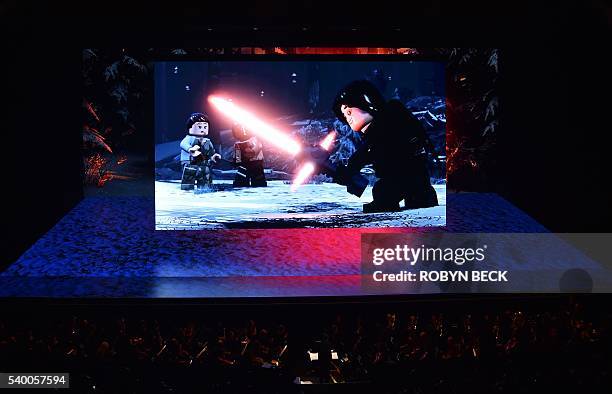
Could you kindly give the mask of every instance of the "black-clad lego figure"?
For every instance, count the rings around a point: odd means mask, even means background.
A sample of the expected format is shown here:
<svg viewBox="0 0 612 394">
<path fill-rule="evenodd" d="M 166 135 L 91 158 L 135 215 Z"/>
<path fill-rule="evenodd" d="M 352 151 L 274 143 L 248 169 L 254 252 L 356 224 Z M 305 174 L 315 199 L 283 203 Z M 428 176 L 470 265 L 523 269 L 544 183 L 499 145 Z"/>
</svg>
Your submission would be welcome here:
<svg viewBox="0 0 612 394">
<path fill-rule="evenodd" d="M 400 210 L 399 203 L 404 200 L 406 208 L 417 208 L 430 207 L 438 205 L 436 192 L 431 185 L 427 167 L 427 155 L 426 148 L 428 141 L 425 130 L 420 123 L 404 105 L 398 100 L 385 101 L 378 89 L 368 81 L 362 80 L 350 83 L 336 95 L 333 107 L 336 116 L 354 130 L 362 134 L 363 143 L 350 158 L 346 166 L 338 166 L 333 175 L 335 181 L 341 184 L 347 185 L 347 189 L 354 194 L 361 195 L 366 186 L 358 187 L 357 193 L 350 189 L 355 187 L 354 179 L 359 179 L 359 172 L 366 165 L 371 164 L 378 180 L 373 187 L 373 202 L 363 205 L 364 212 L 384 212 Z"/>
<path fill-rule="evenodd" d="M 262 143 L 256 137 L 251 135 L 241 124 L 234 124 L 232 128 L 232 132 L 236 142 L 234 145 L 234 156 L 235 162 L 238 168 L 233 184 L 234 186 L 243 187 L 265 187 L 267 184 L 264 173 L 263 161 L 264 159 Z"/>
<path fill-rule="evenodd" d="M 186 129 L 188 134 L 184 137 L 180 144 L 181 151 L 180 160 L 183 168 L 181 184 L 181 190 L 187 190 L 194 189 L 196 182 L 199 188 L 212 185 L 212 165 L 220 158 L 219 154 L 215 152 L 214 146 L 208 137 L 210 123 L 206 115 L 197 112 L 190 115 L 186 123 Z"/>
</svg>

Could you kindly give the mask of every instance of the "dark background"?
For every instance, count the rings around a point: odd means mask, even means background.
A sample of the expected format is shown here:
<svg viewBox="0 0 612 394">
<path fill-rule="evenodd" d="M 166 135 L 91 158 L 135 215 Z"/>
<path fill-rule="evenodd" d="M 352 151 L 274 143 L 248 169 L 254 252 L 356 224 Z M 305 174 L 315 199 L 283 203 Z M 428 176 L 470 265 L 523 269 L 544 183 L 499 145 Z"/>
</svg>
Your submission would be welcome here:
<svg viewBox="0 0 612 394">
<path fill-rule="evenodd" d="M 611 15 L 609 6 L 602 2 L 560 2 L 535 6 L 525 1 L 491 5 L 436 2 L 414 4 L 403 12 L 382 3 L 320 5 L 311 1 L 254 3 L 245 8 L 233 5 L 211 7 L 200 2 L 180 8 L 175 1 L 162 7 L 141 3 L 90 2 L 80 5 L 37 4 L 13 0 L 0 4 L 0 34 L 3 42 L 0 74 L 3 98 L 1 107 L 3 174 L 3 265 L 13 261 L 82 198 L 81 165 L 81 48 L 125 45 L 132 47 L 283 46 L 500 47 L 500 123 L 496 183 L 489 186 L 554 232 L 602 232 L 611 230 L 612 213 L 609 172 L 608 77 L 610 66 L 608 58 Z"/>
<path fill-rule="evenodd" d="M 412 88 L 414 96 L 428 96 L 433 94 L 444 97 L 445 67 L 444 62 L 406 61 L 375 61 L 372 57 L 359 61 L 359 56 L 352 56 L 350 61 L 331 61 L 309 60 L 305 57 L 291 61 L 280 59 L 275 61 L 265 60 L 223 61 L 164 61 L 155 63 L 155 144 L 181 139 L 186 135 L 185 122 L 190 113 L 200 111 L 206 113 L 211 121 L 211 138 L 218 143 L 218 130 L 231 128 L 233 122 L 218 114 L 207 101 L 208 94 L 217 94 L 225 98 L 232 98 L 253 107 L 258 115 L 273 119 L 289 115 L 298 115 L 298 119 L 321 118 L 336 118 L 331 109 L 335 95 L 342 87 L 352 81 L 371 77 L 375 69 L 385 74 L 385 90 L 380 92 L 389 100 L 393 95 L 395 88 Z M 313 114 L 309 114 L 308 93 L 314 79 L 319 80 L 319 102 Z"/>
</svg>

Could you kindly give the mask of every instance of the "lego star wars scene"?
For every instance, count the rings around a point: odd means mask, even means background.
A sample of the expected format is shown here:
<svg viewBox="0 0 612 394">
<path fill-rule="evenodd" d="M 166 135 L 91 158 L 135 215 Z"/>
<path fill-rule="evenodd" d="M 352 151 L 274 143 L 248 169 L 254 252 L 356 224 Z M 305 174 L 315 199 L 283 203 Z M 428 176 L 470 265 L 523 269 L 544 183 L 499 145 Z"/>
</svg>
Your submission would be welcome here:
<svg viewBox="0 0 612 394">
<path fill-rule="evenodd" d="M 193 230 L 255 228 L 322 228 L 429 227 L 446 225 L 446 107 L 444 62 L 397 60 L 361 60 L 350 58 L 343 61 L 320 60 L 164 61 L 155 63 L 155 229 L 160 230 Z"/>
</svg>

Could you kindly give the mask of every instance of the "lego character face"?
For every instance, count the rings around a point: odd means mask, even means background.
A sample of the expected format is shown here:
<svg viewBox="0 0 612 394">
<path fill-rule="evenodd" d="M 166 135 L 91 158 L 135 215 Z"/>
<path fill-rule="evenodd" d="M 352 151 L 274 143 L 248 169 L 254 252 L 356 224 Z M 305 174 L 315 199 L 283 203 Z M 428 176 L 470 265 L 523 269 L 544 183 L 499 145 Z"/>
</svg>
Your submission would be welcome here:
<svg viewBox="0 0 612 394">
<path fill-rule="evenodd" d="M 189 134 L 191 135 L 202 136 L 207 136 L 209 131 L 209 126 L 208 122 L 195 122 L 191 127 L 189 130 Z"/>
<path fill-rule="evenodd" d="M 357 132 L 364 132 L 368 125 L 372 122 L 373 118 L 371 114 L 359 108 L 355 107 L 349 107 L 343 104 L 341 107 L 341 111 L 351 129 Z"/>
<path fill-rule="evenodd" d="M 235 139 L 238 141 L 242 142 L 248 140 L 250 137 L 248 132 L 242 125 L 238 124 L 234 124 L 232 128 L 232 133 Z"/>
</svg>

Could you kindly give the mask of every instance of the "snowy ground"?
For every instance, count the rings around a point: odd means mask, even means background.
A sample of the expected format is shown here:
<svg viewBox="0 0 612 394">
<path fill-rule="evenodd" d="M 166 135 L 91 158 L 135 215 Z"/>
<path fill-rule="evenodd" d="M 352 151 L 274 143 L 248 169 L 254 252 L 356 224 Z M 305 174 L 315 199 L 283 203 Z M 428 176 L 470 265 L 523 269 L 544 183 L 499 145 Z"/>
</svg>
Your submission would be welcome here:
<svg viewBox="0 0 612 394">
<path fill-rule="evenodd" d="M 155 181 L 156 230 L 210 229 L 225 228 L 305 228 L 328 227 L 425 227 L 446 225 L 446 185 L 435 185 L 440 206 L 390 213 L 362 214 L 362 204 L 372 201 L 371 187 L 367 188 L 361 198 L 348 194 L 345 186 L 329 183 L 304 185 L 292 192 L 289 185 L 281 181 L 269 181 L 266 188 L 237 188 L 204 193 L 197 191 L 181 191 L 179 183 Z M 231 181 L 216 180 L 217 185 L 230 185 Z"/>
</svg>

